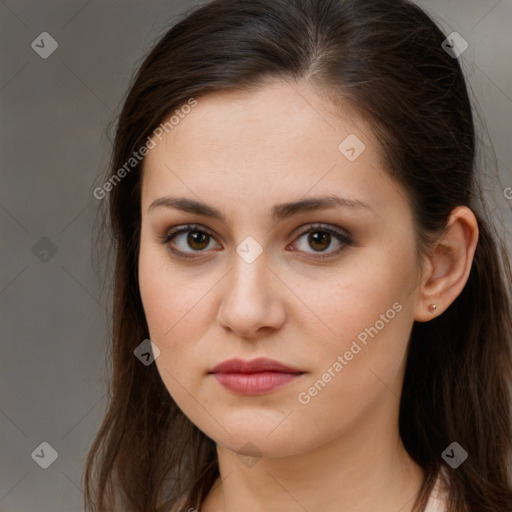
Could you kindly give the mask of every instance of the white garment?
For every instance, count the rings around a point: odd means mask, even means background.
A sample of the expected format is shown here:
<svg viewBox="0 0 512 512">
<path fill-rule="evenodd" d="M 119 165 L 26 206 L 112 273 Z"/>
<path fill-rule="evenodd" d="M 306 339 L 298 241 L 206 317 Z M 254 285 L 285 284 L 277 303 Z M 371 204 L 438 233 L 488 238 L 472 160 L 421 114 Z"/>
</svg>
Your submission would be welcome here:
<svg viewBox="0 0 512 512">
<path fill-rule="evenodd" d="M 446 512 L 446 492 L 441 482 L 440 476 L 439 475 L 431 492 L 429 500 L 425 509 L 425 512 Z"/>
</svg>

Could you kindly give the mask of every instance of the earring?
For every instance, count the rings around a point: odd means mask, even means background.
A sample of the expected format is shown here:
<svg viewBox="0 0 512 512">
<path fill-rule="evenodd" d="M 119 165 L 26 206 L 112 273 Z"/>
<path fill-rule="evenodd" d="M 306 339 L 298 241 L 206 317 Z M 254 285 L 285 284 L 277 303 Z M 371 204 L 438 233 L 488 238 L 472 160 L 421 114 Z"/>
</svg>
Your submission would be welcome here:
<svg viewBox="0 0 512 512">
<path fill-rule="evenodd" d="M 428 310 L 432 313 L 434 313 L 434 312 L 437 308 L 436 304 L 431 304 L 428 306 Z"/>
</svg>

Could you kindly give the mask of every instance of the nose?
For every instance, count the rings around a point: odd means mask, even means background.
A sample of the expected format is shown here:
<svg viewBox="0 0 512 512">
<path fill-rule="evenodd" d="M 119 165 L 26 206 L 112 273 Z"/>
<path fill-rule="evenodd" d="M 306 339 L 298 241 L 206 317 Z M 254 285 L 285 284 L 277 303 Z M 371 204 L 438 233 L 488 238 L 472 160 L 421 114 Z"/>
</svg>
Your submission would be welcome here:
<svg viewBox="0 0 512 512">
<path fill-rule="evenodd" d="M 248 339 L 254 339 L 273 331 L 281 328 L 286 318 L 285 300 L 286 287 L 273 270 L 267 266 L 267 262 L 263 254 L 252 263 L 248 263 L 236 255 L 234 266 L 226 277 L 222 291 L 223 295 L 217 318 L 219 325 L 240 337 Z"/>
</svg>

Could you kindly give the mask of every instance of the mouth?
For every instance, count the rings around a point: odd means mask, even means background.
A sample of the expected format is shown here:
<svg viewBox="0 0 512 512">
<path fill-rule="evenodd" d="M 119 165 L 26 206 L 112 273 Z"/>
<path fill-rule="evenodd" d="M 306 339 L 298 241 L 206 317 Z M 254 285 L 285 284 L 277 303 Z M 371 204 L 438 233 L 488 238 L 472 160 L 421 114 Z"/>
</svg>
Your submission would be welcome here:
<svg viewBox="0 0 512 512">
<path fill-rule="evenodd" d="M 223 387 L 235 393 L 246 395 L 258 395 L 270 392 L 279 388 L 297 379 L 306 372 L 267 358 L 260 358 L 248 361 L 244 361 L 240 359 L 232 359 L 224 362 L 213 368 L 210 372 Z"/>
</svg>

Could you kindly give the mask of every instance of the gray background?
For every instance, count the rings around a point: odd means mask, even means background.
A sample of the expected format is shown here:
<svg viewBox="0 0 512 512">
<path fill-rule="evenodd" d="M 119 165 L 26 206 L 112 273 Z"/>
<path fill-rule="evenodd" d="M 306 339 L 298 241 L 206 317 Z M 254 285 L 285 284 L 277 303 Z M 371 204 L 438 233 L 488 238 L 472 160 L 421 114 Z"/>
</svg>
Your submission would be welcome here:
<svg viewBox="0 0 512 512">
<path fill-rule="evenodd" d="M 91 193 L 99 183 L 110 152 L 106 131 L 120 105 L 133 70 L 163 31 L 199 1 L 37 1 L 9 0 L 0 2 L 1 48 L 0 107 L 2 115 L 0 213 L 1 236 L 0 263 L 1 350 L 0 367 L 0 511 L 82 511 L 82 474 L 85 457 L 106 406 L 105 367 L 105 298 L 100 292 L 100 280 L 91 266 L 92 227 L 98 202 Z M 487 152 L 493 143 L 501 179 L 494 177 L 485 184 L 493 214 L 511 228 L 511 202 L 504 197 L 505 187 L 512 187 L 511 159 L 512 89 L 512 0 L 423 0 L 419 2 L 448 32 L 458 31 L 470 44 L 461 59 L 484 122 L 483 140 Z M 48 32 L 58 43 L 58 48 L 47 60 L 40 57 L 30 45 L 41 32 Z M 42 442 L 48 442 L 58 453 L 58 459 L 47 469 L 42 469 L 30 456 Z"/>
</svg>

